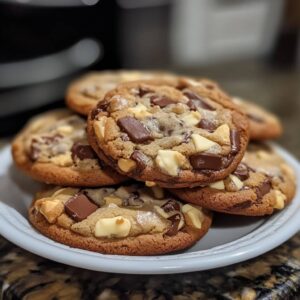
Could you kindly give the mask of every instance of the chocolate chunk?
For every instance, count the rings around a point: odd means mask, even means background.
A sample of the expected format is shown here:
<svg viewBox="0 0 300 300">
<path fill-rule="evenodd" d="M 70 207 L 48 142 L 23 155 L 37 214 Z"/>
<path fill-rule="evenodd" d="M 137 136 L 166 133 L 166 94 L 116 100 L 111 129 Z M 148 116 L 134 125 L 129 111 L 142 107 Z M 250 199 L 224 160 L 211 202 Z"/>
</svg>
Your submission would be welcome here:
<svg viewBox="0 0 300 300">
<path fill-rule="evenodd" d="M 170 220 L 172 222 L 171 226 L 167 232 L 164 234 L 168 236 L 173 236 L 177 234 L 178 232 L 178 228 L 181 218 L 180 214 L 176 214 L 167 219 Z"/>
<path fill-rule="evenodd" d="M 132 141 L 138 143 L 142 143 L 152 139 L 151 135 L 148 129 L 139 121 L 132 117 L 124 117 L 118 120 L 118 124 L 128 135 Z"/>
<path fill-rule="evenodd" d="M 151 90 L 147 89 L 140 87 L 142 88 L 139 88 L 138 92 L 138 96 L 141 97 L 142 97 L 147 94 L 153 92 Z"/>
<path fill-rule="evenodd" d="M 200 96 L 195 93 L 191 91 L 185 91 L 183 94 L 190 100 L 187 105 L 193 110 L 197 110 L 197 107 L 200 107 L 206 110 L 210 110 L 213 111 L 216 109 L 210 105 L 203 100 Z"/>
<path fill-rule="evenodd" d="M 73 160 L 75 160 L 76 157 L 81 160 L 88 159 L 97 159 L 97 158 L 93 150 L 90 145 L 86 145 L 78 143 L 74 143 L 71 149 L 71 155 Z"/>
<path fill-rule="evenodd" d="M 240 163 L 237 168 L 233 173 L 233 175 L 237 176 L 239 179 L 243 181 L 248 179 L 249 177 L 249 171 L 248 166 L 243 163 Z"/>
<path fill-rule="evenodd" d="M 197 126 L 200 128 L 207 130 L 212 132 L 213 131 L 217 128 L 213 122 L 207 119 L 201 119 L 201 120 L 198 124 Z"/>
<path fill-rule="evenodd" d="M 264 119 L 258 116 L 248 113 L 245 115 L 250 119 L 258 123 L 264 123 L 265 121 Z"/>
<path fill-rule="evenodd" d="M 140 197 L 139 199 L 139 194 L 137 193 L 131 193 L 128 198 L 123 200 L 123 202 L 127 204 L 127 206 L 141 206 L 145 203 L 144 202 Z"/>
<path fill-rule="evenodd" d="M 271 182 L 270 180 L 267 180 L 265 181 L 258 187 L 256 189 L 257 200 L 261 200 L 264 196 L 265 195 L 270 191 L 272 187 Z"/>
<path fill-rule="evenodd" d="M 252 201 L 251 200 L 247 200 L 239 203 L 237 203 L 227 209 L 228 211 L 236 209 L 244 209 L 248 208 L 252 205 Z"/>
<path fill-rule="evenodd" d="M 201 169 L 218 170 L 222 169 L 223 165 L 223 161 L 222 157 L 214 154 L 195 154 L 190 157 L 190 162 L 194 169 L 203 170 Z"/>
<path fill-rule="evenodd" d="M 137 164 L 137 168 L 140 170 L 143 170 L 146 166 L 148 159 L 148 157 L 141 152 L 137 150 L 135 150 L 132 154 L 130 158 L 134 160 Z"/>
<path fill-rule="evenodd" d="M 177 102 L 172 99 L 165 96 L 157 96 L 155 95 L 151 97 L 150 100 L 152 104 L 160 106 L 162 108 L 166 107 L 168 105 L 172 104 L 176 104 Z"/>
<path fill-rule="evenodd" d="M 234 154 L 238 153 L 240 149 L 240 136 L 239 132 L 235 130 L 231 130 L 230 133 L 231 149 L 231 153 Z"/>
<path fill-rule="evenodd" d="M 180 207 L 178 203 L 173 199 L 168 200 L 164 205 L 161 206 L 161 207 L 166 213 L 174 211 L 180 211 Z"/>
<path fill-rule="evenodd" d="M 77 193 L 79 194 L 76 194 L 68 200 L 65 204 L 65 210 L 66 214 L 76 221 L 79 222 L 85 219 L 94 212 L 98 209 L 98 206 L 91 202 L 87 196 L 82 193 Z"/>
<path fill-rule="evenodd" d="M 91 112 L 91 119 L 94 120 L 99 113 L 107 110 L 108 107 L 110 103 L 109 101 L 102 100 L 104 101 L 100 101 L 97 105 Z"/>
<path fill-rule="evenodd" d="M 182 143 L 183 142 L 184 143 L 188 143 L 190 140 L 192 133 L 190 130 L 189 132 L 185 132 L 183 135 Z"/>
</svg>

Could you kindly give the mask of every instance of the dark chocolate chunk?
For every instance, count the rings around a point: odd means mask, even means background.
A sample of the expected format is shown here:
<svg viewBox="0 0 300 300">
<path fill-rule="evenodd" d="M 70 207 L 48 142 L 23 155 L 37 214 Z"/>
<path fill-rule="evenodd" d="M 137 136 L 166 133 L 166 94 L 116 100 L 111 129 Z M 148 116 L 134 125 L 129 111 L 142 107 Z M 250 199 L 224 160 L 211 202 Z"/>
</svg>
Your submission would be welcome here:
<svg viewBox="0 0 300 300">
<path fill-rule="evenodd" d="M 188 102 L 188 106 L 191 108 L 189 109 L 196 110 L 198 106 L 206 110 L 210 110 L 213 111 L 216 109 L 204 101 L 200 96 L 195 93 L 191 91 L 186 91 L 183 93 L 190 101 Z"/>
<path fill-rule="evenodd" d="M 213 131 L 217 128 L 213 122 L 207 119 L 200 119 L 202 120 L 198 123 L 198 127 L 209 131 Z"/>
<path fill-rule="evenodd" d="M 133 160 L 137 163 L 137 167 L 139 170 L 143 170 L 146 166 L 147 165 L 148 157 L 141 152 L 137 150 L 135 150 L 132 154 L 130 158 Z"/>
<path fill-rule="evenodd" d="M 168 200 L 164 205 L 161 206 L 161 207 L 166 213 L 174 211 L 180 211 L 180 207 L 178 203 L 173 199 Z"/>
<path fill-rule="evenodd" d="M 215 170 L 219 170 L 223 168 L 223 161 L 222 157 L 214 154 L 195 154 L 190 157 L 190 162 L 194 169 L 202 170 L 203 169 Z"/>
<path fill-rule="evenodd" d="M 231 153 L 234 154 L 238 153 L 240 149 L 240 135 L 238 131 L 236 130 L 230 130 L 231 149 Z"/>
<path fill-rule="evenodd" d="M 89 200 L 89 199 L 86 195 L 82 193 L 77 193 L 79 194 L 76 194 L 68 200 L 65 204 L 65 210 L 66 214 L 76 221 L 79 222 L 85 219 L 99 208 L 99 207 Z"/>
<path fill-rule="evenodd" d="M 237 168 L 233 173 L 233 175 L 237 176 L 239 179 L 243 181 L 248 179 L 249 177 L 249 171 L 248 166 L 243 163 L 240 163 Z"/>
<path fill-rule="evenodd" d="M 258 187 L 256 189 L 257 200 L 261 200 L 264 196 L 265 195 L 270 191 L 272 187 L 271 182 L 270 180 L 267 180 L 265 181 Z"/>
<path fill-rule="evenodd" d="M 124 117 L 118 120 L 118 124 L 121 128 L 121 129 L 125 131 L 133 142 L 140 143 L 142 143 L 152 139 L 151 135 L 148 129 L 139 121 L 132 117 Z"/>
<path fill-rule="evenodd" d="M 110 105 L 110 102 L 108 101 L 102 100 L 104 101 L 100 101 L 97 105 L 91 112 L 91 119 L 94 120 L 99 113 L 107 110 L 109 105 Z"/>
<path fill-rule="evenodd" d="M 94 151 L 93 150 L 90 145 L 87 145 L 78 143 L 74 143 L 71 149 L 71 155 L 73 160 L 75 160 L 76 157 L 81 160 L 88 159 L 97 159 L 97 158 Z"/>
<path fill-rule="evenodd" d="M 176 214 L 167 219 L 170 220 L 172 222 L 171 226 L 165 234 L 165 235 L 169 236 L 173 236 L 177 234 L 178 232 L 178 228 L 181 218 L 180 214 Z"/>
<path fill-rule="evenodd" d="M 247 113 L 246 116 L 250 119 L 258 123 L 264 123 L 265 121 L 264 119 L 256 115 L 250 114 L 252 113 Z"/>
<path fill-rule="evenodd" d="M 138 92 L 138 96 L 141 97 L 142 97 L 147 94 L 153 92 L 151 90 L 147 89 L 140 87 L 142 88 L 139 88 Z"/>
<path fill-rule="evenodd" d="M 237 203 L 227 209 L 228 211 L 236 209 L 244 209 L 248 208 L 252 205 L 252 201 L 251 200 L 247 200 L 239 203 Z"/>
<path fill-rule="evenodd" d="M 160 106 L 162 108 L 166 107 L 168 105 L 172 104 L 176 104 L 177 102 L 172 99 L 165 96 L 157 96 L 155 95 L 151 97 L 150 100 L 152 104 Z"/>
</svg>

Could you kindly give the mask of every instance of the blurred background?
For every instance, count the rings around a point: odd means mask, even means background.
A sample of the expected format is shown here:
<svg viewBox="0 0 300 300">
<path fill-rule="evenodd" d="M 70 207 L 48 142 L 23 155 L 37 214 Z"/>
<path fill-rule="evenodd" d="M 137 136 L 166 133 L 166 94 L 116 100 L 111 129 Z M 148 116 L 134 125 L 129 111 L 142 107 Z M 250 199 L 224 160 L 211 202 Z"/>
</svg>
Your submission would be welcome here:
<svg viewBox="0 0 300 300">
<path fill-rule="evenodd" d="M 9 136 L 16 132 L 30 116 L 38 112 L 54 107 L 62 106 L 66 87 L 72 79 L 89 70 L 114 69 L 124 68 L 133 69 L 164 69 L 184 74 L 210 78 L 216 80 L 230 93 L 258 103 L 277 114 L 282 118 L 286 131 L 280 142 L 300 158 L 300 44 L 299 40 L 300 14 L 300 0 L 294 0 L 47 0 L 0 0 L 0 137 Z"/>
</svg>

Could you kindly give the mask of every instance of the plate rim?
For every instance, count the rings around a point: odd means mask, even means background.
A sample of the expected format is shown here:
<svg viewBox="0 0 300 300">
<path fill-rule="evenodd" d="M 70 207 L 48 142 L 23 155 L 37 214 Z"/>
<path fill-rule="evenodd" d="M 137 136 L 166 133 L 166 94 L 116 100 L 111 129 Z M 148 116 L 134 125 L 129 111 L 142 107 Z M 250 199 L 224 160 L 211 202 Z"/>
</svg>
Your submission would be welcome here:
<svg viewBox="0 0 300 300">
<path fill-rule="evenodd" d="M 8 206 L 0 200 L 0 234 L 8 240 L 20 247 L 35 254 L 57 262 L 95 271 L 101 271 L 114 273 L 135 274 L 164 274 L 181 273 L 205 270 L 222 267 L 250 259 L 269 251 L 283 243 L 296 233 L 300 228 L 300 219 L 297 215 L 297 210 L 300 209 L 300 165 L 297 159 L 285 149 L 278 145 L 273 143 L 269 143 L 280 155 L 292 165 L 296 173 L 297 183 L 297 188 L 294 201 L 284 210 L 273 215 L 258 227 L 246 235 L 236 240 L 209 249 L 196 251 L 191 253 L 184 253 L 168 255 L 154 256 L 133 256 L 107 255 L 70 247 L 56 242 L 42 235 L 35 230 L 33 231 L 26 229 L 20 231 L 14 223 L 10 222 L 9 218 L 12 208 Z M 0 157 L 10 150 L 10 145 L 6 145 L 0 149 Z M 44 247 L 55 246 L 55 251 L 49 251 Z M 12 163 L 12 160 L 6 164 L 4 162 L 4 169 Z M 263 245 L 259 242 L 263 240 Z M 71 251 L 73 255 L 68 255 Z M 273 234 L 276 229 L 276 235 Z M 258 231 L 259 235 L 255 237 Z M 239 247 L 235 246 L 240 243 Z"/>
</svg>

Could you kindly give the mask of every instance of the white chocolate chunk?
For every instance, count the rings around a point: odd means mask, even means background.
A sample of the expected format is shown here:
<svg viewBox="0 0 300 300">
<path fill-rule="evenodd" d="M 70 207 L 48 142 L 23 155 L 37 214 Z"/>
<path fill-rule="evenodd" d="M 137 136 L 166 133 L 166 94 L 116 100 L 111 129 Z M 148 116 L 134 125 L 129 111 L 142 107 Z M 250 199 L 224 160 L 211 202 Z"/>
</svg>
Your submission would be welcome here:
<svg viewBox="0 0 300 300">
<path fill-rule="evenodd" d="M 258 152 L 257 150 L 256 156 L 261 159 L 269 159 L 271 156 L 268 152 L 263 150 L 259 150 Z"/>
<path fill-rule="evenodd" d="M 59 154 L 61 155 L 53 156 L 50 161 L 59 166 L 65 167 L 73 165 L 73 161 L 71 156 L 71 152 L 69 151 L 64 154 Z"/>
<path fill-rule="evenodd" d="M 156 183 L 152 181 L 146 181 L 145 184 L 147 187 L 152 187 L 156 186 Z"/>
<path fill-rule="evenodd" d="M 124 237 L 128 236 L 131 228 L 131 223 L 128 219 L 121 216 L 117 216 L 119 217 L 107 218 L 103 218 L 98 220 L 95 226 L 95 232 L 94 232 L 96 237 Z"/>
<path fill-rule="evenodd" d="M 65 126 L 59 126 L 57 129 L 58 133 L 63 134 L 69 134 L 73 132 L 73 130 L 72 126 L 68 125 L 63 125 Z"/>
<path fill-rule="evenodd" d="M 114 196 L 107 196 L 103 198 L 103 199 L 107 205 L 112 204 L 114 204 L 118 206 L 121 206 L 123 202 L 121 198 Z"/>
<path fill-rule="evenodd" d="M 202 222 L 204 218 L 204 216 L 202 212 L 200 207 L 197 207 L 197 208 L 189 204 L 186 204 L 182 206 L 182 211 L 184 215 L 187 225 L 194 227 L 198 229 L 201 229 L 202 225 Z"/>
<path fill-rule="evenodd" d="M 128 111 L 134 114 L 135 118 L 140 119 L 147 118 L 145 117 L 151 116 L 151 112 L 150 114 L 147 110 L 147 107 L 140 103 L 133 107 L 128 108 Z"/>
<path fill-rule="evenodd" d="M 197 111 L 193 111 L 183 116 L 182 119 L 187 126 L 194 126 L 198 124 L 200 122 L 201 118 L 201 114 Z"/>
<path fill-rule="evenodd" d="M 118 161 L 118 166 L 120 169 L 122 171 L 126 173 L 131 171 L 136 168 L 136 162 L 130 159 L 126 159 L 120 158 Z"/>
<path fill-rule="evenodd" d="M 202 152 L 207 150 L 214 146 L 218 145 L 218 144 L 198 134 L 192 134 L 191 137 L 195 147 L 197 151 L 198 152 Z"/>
<path fill-rule="evenodd" d="M 98 120 L 93 123 L 93 127 L 95 131 L 96 136 L 101 140 L 103 140 L 105 137 L 105 128 L 107 120 L 107 117 L 105 116 L 103 116 L 98 119 L 100 120 Z"/>
<path fill-rule="evenodd" d="M 168 174 L 172 176 L 176 176 L 178 175 L 179 167 L 183 166 L 186 162 L 186 158 L 180 153 L 176 151 L 170 150 L 159 150 L 155 160 L 156 164 L 160 167 L 161 170 Z"/>
<path fill-rule="evenodd" d="M 39 208 L 39 212 L 46 218 L 49 223 L 55 223 L 56 219 L 63 213 L 64 209 L 64 205 L 58 200 L 47 200 L 42 202 Z"/>
<path fill-rule="evenodd" d="M 213 135 L 217 141 L 218 141 L 223 144 L 230 145 L 230 129 L 228 125 L 226 124 L 224 124 L 220 126 L 213 132 Z"/>
<path fill-rule="evenodd" d="M 230 174 L 229 176 L 232 182 L 234 183 L 238 190 L 241 190 L 242 189 L 244 185 L 243 183 L 237 176 Z"/>
<path fill-rule="evenodd" d="M 280 190 L 276 190 L 274 191 L 275 193 L 275 197 L 276 201 L 274 207 L 276 209 L 283 209 L 285 205 L 285 200 L 287 199 L 286 195 L 284 195 Z"/>
<path fill-rule="evenodd" d="M 221 181 L 217 181 L 215 182 L 210 184 L 209 187 L 220 190 L 224 190 L 225 189 L 225 185 L 223 180 L 219 180 Z"/>
</svg>

